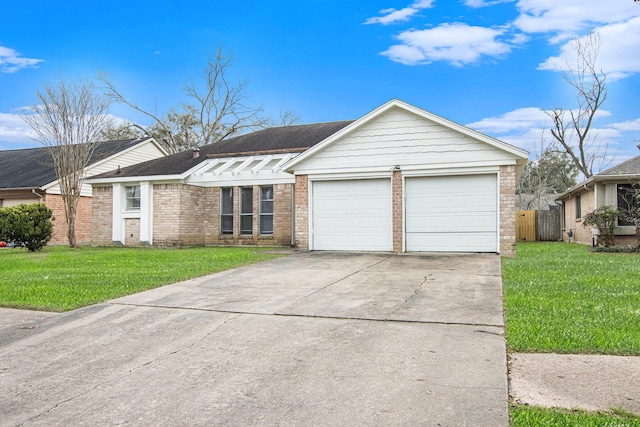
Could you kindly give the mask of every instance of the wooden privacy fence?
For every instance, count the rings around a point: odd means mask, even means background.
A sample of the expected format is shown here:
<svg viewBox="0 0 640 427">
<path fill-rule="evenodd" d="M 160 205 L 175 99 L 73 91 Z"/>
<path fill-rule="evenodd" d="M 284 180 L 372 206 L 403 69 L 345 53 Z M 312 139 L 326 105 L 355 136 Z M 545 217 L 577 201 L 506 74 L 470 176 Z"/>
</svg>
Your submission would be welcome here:
<svg viewBox="0 0 640 427">
<path fill-rule="evenodd" d="M 529 210 L 521 210 L 516 212 L 516 235 L 517 241 L 558 241 L 562 239 L 561 220 L 561 210 L 555 210 L 537 211 Z"/>
</svg>

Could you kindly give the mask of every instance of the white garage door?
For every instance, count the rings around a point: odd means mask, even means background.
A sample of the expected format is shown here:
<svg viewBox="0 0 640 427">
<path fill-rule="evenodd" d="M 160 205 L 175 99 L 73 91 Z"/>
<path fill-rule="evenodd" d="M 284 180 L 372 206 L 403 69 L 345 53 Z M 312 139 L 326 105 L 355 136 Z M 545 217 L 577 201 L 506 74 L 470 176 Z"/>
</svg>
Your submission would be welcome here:
<svg viewBox="0 0 640 427">
<path fill-rule="evenodd" d="M 490 252 L 497 252 L 498 245 L 497 220 L 497 175 L 482 175 L 406 178 L 405 182 L 406 200 L 405 210 L 406 220 L 406 251 Z"/>
<path fill-rule="evenodd" d="M 361 180 L 321 181 L 313 182 L 312 193 L 312 237 L 314 250 L 343 250 L 392 251 L 391 179 L 366 179 Z"/>
</svg>

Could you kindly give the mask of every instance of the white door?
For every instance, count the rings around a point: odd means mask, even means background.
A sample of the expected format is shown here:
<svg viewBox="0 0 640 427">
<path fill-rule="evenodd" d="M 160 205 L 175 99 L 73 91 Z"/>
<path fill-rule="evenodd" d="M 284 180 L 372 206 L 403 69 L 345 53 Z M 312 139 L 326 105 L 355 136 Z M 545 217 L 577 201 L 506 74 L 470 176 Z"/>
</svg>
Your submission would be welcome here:
<svg viewBox="0 0 640 427">
<path fill-rule="evenodd" d="M 485 252 L 498 252 L 498 243 L 497 174 L 479 175 L 405 178 L 405 192 L 406 196 L 405 211 L 406 251 Z"/>
<path fill-rule="evenodd" d="M 392 220 L 391 179 L 364 179 L 359 180 L 317 181 L 312 183 L 312 216 L 311 220 L 312 234 L 312 249 L 317 250 L 392 251 Z"/>
</svg>

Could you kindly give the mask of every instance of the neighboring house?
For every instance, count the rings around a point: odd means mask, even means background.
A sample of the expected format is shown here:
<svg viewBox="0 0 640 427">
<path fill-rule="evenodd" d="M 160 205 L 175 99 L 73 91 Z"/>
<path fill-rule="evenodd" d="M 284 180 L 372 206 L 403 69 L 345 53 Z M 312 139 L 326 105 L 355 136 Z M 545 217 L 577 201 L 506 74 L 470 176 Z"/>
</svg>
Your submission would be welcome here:
<svg viewBox="0 0 640 427">
<path fill-rule="evenodd" d="M 582 222 L 585 215 L 604 205 L 612 206 L 619 210 L 623 211 L 637 206 L 632 194 L 634 185 L 640 185 L 640 155 L 595 175 L 559 195 L 556 200 L 562 203 L 563 216 L 563 240 L 588 244 L 592 244 L 592 228 L 583 226 Z M 635 226 L 621 217 L 615 230 L 616 244 L 635 244 Z M 573 236 L 569 238 L 569 232 Z"/>
<path fill-rule="evenodd" d="M 485 252 L 515 255 L 515 190 L 517 179 L 527 160 L 527 152 L 397 100 L 393 100 L 357 120 L 271 128 L 240 136 L 192 151 L 184 152 L 93 177 L 93 244 L 155 245 L 164 246 L 201 245 L 294 245 L 304 250 Z"/>
<path fill-rule="evenodd" d="M 52 155 L 47 147 L 36 148 L 0 151 L 0 207 L 11 206 L 26 203 L 44 202 L 53 212 L 54 218 L 53 236 L 50 243 L 57 244 L 68 243 L 63 201 L 53 165 Z M 140 162 L 165 156 L 167 152 L 152 138 L 144 138 L 103 142 L 98 144 L 88 165 L 85 170 L 85 176 L 94 175 Z M 76 238 L 78 243 L 91 243 L 91 186 L 85 183 L 83 186 L 76 219 Z"/>
</svg>

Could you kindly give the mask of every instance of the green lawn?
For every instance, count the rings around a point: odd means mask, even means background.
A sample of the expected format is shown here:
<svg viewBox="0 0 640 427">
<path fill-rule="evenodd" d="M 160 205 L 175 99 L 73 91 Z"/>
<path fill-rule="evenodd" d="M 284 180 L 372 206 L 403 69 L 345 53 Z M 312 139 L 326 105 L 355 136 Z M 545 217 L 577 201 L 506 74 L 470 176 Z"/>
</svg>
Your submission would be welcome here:
<svg viewBox="0 0 640 427">
<path fill-rule="evenodd" d="M 42 252 L 30 253 L 24 249 L 0 249 L 0 306 L 51 311 L 65 311 L 176 282 L 273 258 L 278 256 L 262 249 L 241 247 L 227 248 L 216 248 L 208 247 L 176 249 L 136 248 L 98 248 L 82 247 L 78 249 L 70 249 L 66 247 L 46 247 Z"/>
<path fill-rule="evenodd" d="M 590 252 L 587 246 L 554 242 L 550 243 L 519 243 L 517 247 L 517 259 L 503 259 L 503 275 L 505 294 L 505 307 L 507 344 L 510 352 L 547 352 L 625 355 L 640 355 L 640 254 L 618 254 Z"/>
<path fill-rule="evenodd" d="M 586 245 L 554 243 L 517 243 L 517 259 L 503 259 L 503 274 L 507 343 L 510 352 L 537 352 L 640 355 L 640 254 L 591 253 Z M 640 427 L 640 417 L 632 415 L 577 412 L 524 406 L 510 407 L 510 426 L 515 427 L 557 426 L 578 427 Z"/>
<path fill-rule="evenodd" d="M 623 413 L 615 414 L 590 413 L 579 411 L 569 411 L 555 410 L 536 407 L 517 406 L 510 408 L 509 414 L 511 427 L 544 427 L 551 426 L 574 427 L 640 427 L 640 418 L 632 415 Z"/>
</svg>

